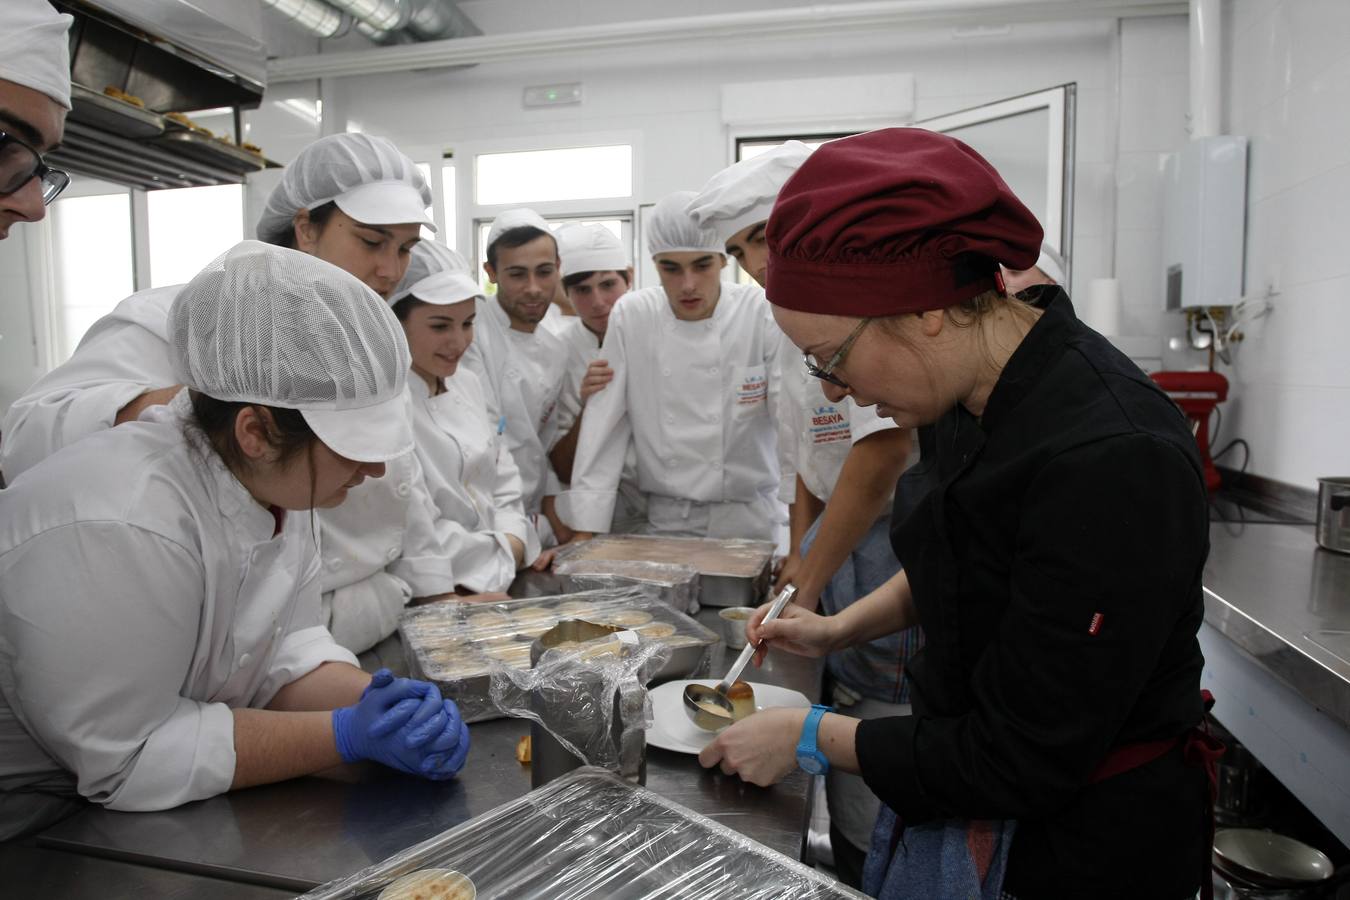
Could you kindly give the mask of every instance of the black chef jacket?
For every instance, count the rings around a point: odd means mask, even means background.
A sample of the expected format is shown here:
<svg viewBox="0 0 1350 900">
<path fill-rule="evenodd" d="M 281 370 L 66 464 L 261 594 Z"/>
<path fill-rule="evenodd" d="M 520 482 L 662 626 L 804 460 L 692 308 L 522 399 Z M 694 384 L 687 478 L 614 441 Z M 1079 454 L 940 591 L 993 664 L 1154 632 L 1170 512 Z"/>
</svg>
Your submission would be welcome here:
<svg viewBox="0 0 1350 900">
<path fill-rule="evenodd" d="M 913 682 L 913 715 L 860 722 L 855 746 L 866 784 L 908 824 L 948 817 L 1017 820 L 1004 889 L 1022 900 L 1042 898 L 1158 898 L 1173 900 L 1193 896 L 1209 856 L 1204 829 L 1206 782 L 1203 770 L 1184 766 L 1179 749 L 1134 770 L 1091 784 L 1091 774 L 1113 747 L 1182 735 L 1202 719 L 1198 679 L 1203 663 L 1196 636 L 1203 614 L 1201 575 L 1208 548 L 1207 496 L 1195 440 L 1179 410 L 1132 362 L 1076 318 L 1067 294 L 1052 288 L 1045 311 L 1009 360 L 979 420 L 958 406 L 929 432 L 936 446 L 912 513 L 893 526 L 892 542 L 908 576 L 927 645 L 906 668 Z"/>
</svg>

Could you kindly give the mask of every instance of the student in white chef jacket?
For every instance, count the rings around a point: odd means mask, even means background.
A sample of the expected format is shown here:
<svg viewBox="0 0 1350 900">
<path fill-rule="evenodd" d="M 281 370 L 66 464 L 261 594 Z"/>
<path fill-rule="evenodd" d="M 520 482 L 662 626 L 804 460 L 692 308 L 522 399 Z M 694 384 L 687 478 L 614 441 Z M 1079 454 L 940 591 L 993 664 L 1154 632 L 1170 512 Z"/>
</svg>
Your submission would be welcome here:
<svg viewBox="0 0 1350 900">
<path fill-rule="evenodd" d="M 775 428 L 768 409 L 776 385 L 770 377 L 783 342 L 760 288 L 721 282 L 726 257 L 714 232 L 698 228 L 684 211 L 693 192 L 682 192 L 665 197 L 652 210 L 648 244 L 663 284 L 624 295 L 610 314 L 603 352 L 613 372 L 613 383 L 587 401 L 569 489 L 561 505 L 564 520 L 583 537 L 610 528 L 628 440 L 632 438 L 636 450 L 638 485 L 648 499 L 648 519 L 643 531 L 656 534 L 774 540 L 783 513 L 776 495 L 779 480 Z"/>
<path fill-rule="evenodd" d="M 269 198 L 256 229 L 261 240 L 301 250 L 342 268 L 385 297 L 402 279 L 422 227 L 434 227 L 427 214 L 432 192 L 414 163 L 386 139 L 359 134 L 338 134 L 321 139 L 301 150 Z M 168 309 L 182 288 L 181 284 L 134 294 L 90 328 L 71 359 L 39 380 L 8 411 L 1 430 L 0 467 L 10 480 L 67 444 L 138 417 L 146 408 L 167 402 L 179 391 L 169 359 Z M 324 537 L 323 602 L 327 623 L 340 643 L 357 653 L 393 632 L 400 612 L 411 597 L 442 595 L 455 589 L 452 574 L 433 527 L 434 515 L 414 453 L 390 461 L 388 476 L 354 490 L 348 504 L 319 514 Z"/>
<path fill-rule="evenodd" d="M 471 594 L 506 591 L 519 569 L 531 564 L 546 570 L 554 551 L 540 552 L 538 536 L 524 511 L 519 472 L 498 428 L 499 419 L 490 414 L 476 374 L 459 364 L 473 339 L 478 300 L 483 300 L 480 288 L 466 270 L 439 252 L 445 249 L 428 242 L 414 250 L 423 276 L 401 288 L 389 299 L 410 347 L 412 375 L 409 379 L 415 443 L 431 499 L 435 504 L 459 590 Z M 422 257 L 432 257 L 424 267 Z"/>
<path fill-rule="evenodd" d="M 797 352 L 782 356 L 782 401 L 778 406 L 780 452 L 792 477 L 789 554 L 779 575 L 778 589 L 792 582 L 798 590 L 794 603 L 833 614 L 879 587 L 901 568 L 890 543 L 890 507 L 896 481 L 915 453 L 910 432 L 848 396 L 837 402 L 828 398 Z M 715 231 L 731 256 L 762 286 L 765 281 L 768 255 L 763 233 L 779 190 L 811 153 L 811 147 L 793 140 L 720 171 L 689 204 L 688 211 L 696 222 Z M 908 687 L 903 667 L 921 645 L 920 629 L 913 628 L 826 657 L 833 703 L 859 719 L 908 714 Z M 839 878 L 856 887 L 861 884 L 861 870 L 878 810 L 878 800 L 859 777 L 832 770 L 826 775 L 831 845 Z"/>
<path fill-rule="evenodd" d="M 498 418 L 520 474 L 525 510 L 534 522 L 545 548 L 571 537 L 558 531 L 562 524 L 554 511 L 554 498 L 561 488 L 547 455 L 558 437 L 556 411 L 565 360 L 565 348 L 556 334 L 540 325 L 552 306 L 559 279 L 557 244 L 544 219 L 530 209 L 514 209 L 500 214 L 489 230 L 484 271 L 497 288 L 496 296 L 479 301 L 475 338 L 464 358 L 465 366 L 477 375 L 487 397 L 489 408 Z"/>
<path fill-rule="evenodd" d="M 431 778 L 449 778 L 463 765 L 469 739 L 457 709 L 430 684 L 360 671 L 352 654 L 335 643 L 321 622 L 318 547 L 309 509 L 340 504 L 351 486 L 382 474 L 385 462 L 412 448 L 404 394 L 409 355 L 400 328 L 384 302 L 356 279 L 313 257 L 256 242 L 243 242 L 184 286 L 169 313 L 174 381 L 189 388 L 136 422 L 100 432 L 59 451 L 0 492 L 0 747 L 0 840 L 33 830 L 76 808 L 80 798 L 125 811 L 164 809 L 238 788 L 295 777 L 366 758 Z"/>
<path fill-rule="evenodd" d="M 560 229 L 556 235 L 561 262 L 562 285 L 577 316 L 570 318 L 560 335 L 567 349 L 567 363 L 558 405 L 558 430 L 561 436 L 549 455 L 555 470 L 564 486 L 570 481 L 583 410 L 587 400 L 611 381 L 613 376 L 601 349 L 613 305 L 630 289 L 634 272 L 627 252 L 619 238 L 605 226 L 571 224 Z M 620 482 L 613 520 L 607 530 L 616 533 L 634 533 L 646 523 L 646 499 L 637 485 L 636 454 L 630 439 Z"/>
</svg>

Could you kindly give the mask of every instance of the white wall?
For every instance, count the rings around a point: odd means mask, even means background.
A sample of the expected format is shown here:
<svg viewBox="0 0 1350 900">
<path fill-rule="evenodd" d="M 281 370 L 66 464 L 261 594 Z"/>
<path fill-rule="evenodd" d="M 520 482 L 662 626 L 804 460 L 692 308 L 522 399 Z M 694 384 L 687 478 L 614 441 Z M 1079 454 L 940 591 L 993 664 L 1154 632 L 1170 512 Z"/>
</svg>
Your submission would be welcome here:
<svg viewBox="0 0 1350 900">
<path fill-rule="evenodd" d="M 1258 293 L 1272 277 L 1279 283 L 1274 313 L 1248 330 L 1248 339 L 1237 348 L 1233 367 L 1224 370 L 1233 383 L 1233 396 L 1225 409 L 1225 434 L 1245 438 L 1252 447 L 1251 471 L 1286 482 L 1313 488 L 1317 477 L 1350 473 L 1350 252 L 1350 44 L 1350 4 L 1340 0 L 1235 0 L 1224 7 L 1231 17 L 1224 40 L 1228 76 L 1227 131 L 1250 136 L 1245 291 Z"/>
<path fill-rule="evenodd" d="M 731 159 L 731 135 L 720 119 L 720 88 L 723 83 L 900 72 L 915 74 L 915 116 L 920 119 L 1068 82 L 1078 83 L 1078 192 L 1074 241 L 1076 282 L 1111 274 L 1113 266 L 1116 55 L 1115 23 L 1016 25 L 1010 34 L 994 38 L 958 39 L 950 29 L 766 43 L 752 47 L 716 42 L 589 57 L 487 65 L 457 71 L 419 72 L 281 85 L 264 109 L 250 116 L 250 138 L 284 161 L 321 129 L 311 121 L 307 128 L 277 100 L 323 97 L 323 132 L 351 126 L 389 136 L 418 160 L 435 160 L 447 149 L 459 151 L 536 138 L 544 141 L 566 135 L 629 133 L 638 144 L 638 203 L 651 203 L 672 190 L 696 188 Z M 585 101 L 579 106 L 542 110 L 523 110 L 520 93 L 527 84 L 582 81 Z M 510 7 L 513 22 L 531 22 L 532 3 L 485 3 L 465 10 L 482 18 Z M 897 124 L 884 119 L 831 123 L 839 130 Z M 558 6 L 543 6 L 551 24 L 578 24 L 575 11 L 559 20 Z M 758 130 L 775 134 L 798 127 L 822 131 L 819 123 L 802 122 Z M 494 34 L 505 22 L 483 21 Z"/>
</svg>

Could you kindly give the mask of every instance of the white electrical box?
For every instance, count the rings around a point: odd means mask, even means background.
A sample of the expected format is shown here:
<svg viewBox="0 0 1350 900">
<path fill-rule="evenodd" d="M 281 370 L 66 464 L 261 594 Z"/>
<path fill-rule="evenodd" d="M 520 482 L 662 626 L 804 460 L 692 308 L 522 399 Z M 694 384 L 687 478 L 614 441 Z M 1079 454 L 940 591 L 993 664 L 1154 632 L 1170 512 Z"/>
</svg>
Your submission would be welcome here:
<svg viewBox="0 0 1350 900">
<path fill-rule="evenodd" d="M 1194 307 L 1231 306 L 1241 298 L 1243 285 L 1247 139 L 1239 136 L 1216 136 L 1194 140 L 1166 160 L 1164 183 L 1163 264 L 1163 292 L 1165 309 L 1173 311 Z"/>
</svg>

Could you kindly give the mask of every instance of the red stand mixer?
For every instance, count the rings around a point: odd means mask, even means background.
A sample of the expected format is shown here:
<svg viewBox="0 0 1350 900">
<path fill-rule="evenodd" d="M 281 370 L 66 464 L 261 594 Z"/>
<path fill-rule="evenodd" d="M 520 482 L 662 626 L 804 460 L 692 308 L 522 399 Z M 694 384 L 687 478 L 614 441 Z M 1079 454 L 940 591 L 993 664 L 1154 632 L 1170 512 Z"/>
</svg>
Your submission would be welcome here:
<svg viewBox="0 0 1350 900">
<path fill-rule="evenodd" d="M 1229 387 L 1228 380 L 1221 374 L 1211 371 L 1164 371 L 1152 373 L 1150 377 L 1176 403 L 1191 422 L 1201 456 L 1206 486 L 1210 493 L 1216 492 L 1222 482 L 1210 454 L 1209 418 L 1218 404 L 1226 400 Z"/>
</svg>

